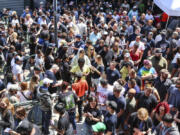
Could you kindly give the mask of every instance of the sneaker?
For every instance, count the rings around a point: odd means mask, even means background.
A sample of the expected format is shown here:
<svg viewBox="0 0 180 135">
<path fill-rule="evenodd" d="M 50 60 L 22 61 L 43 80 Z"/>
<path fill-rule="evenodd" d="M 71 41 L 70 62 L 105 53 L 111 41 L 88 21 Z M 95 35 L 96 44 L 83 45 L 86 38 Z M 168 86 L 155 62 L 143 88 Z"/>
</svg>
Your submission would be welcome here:
<svg viewBox="0 0 180 135">
<path fill-rule="evenodd" d="M 78 121 L 80 123 L 83 121 L 81 116 Z"/>
</svg>

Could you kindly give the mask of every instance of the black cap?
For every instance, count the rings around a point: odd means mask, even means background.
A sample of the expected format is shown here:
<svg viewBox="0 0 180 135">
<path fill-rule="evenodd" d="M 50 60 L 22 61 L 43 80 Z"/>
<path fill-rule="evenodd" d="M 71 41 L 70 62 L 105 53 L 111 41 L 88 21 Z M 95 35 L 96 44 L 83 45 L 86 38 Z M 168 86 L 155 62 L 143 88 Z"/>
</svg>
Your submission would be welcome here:
<svg viewBox="0 0 180 135">
<path fill-rule="evenodd" d="M 64 113 L 65 111 L 65 105 L 62 103 L 57 103 L 54 107 L 55 110 L 60 113 Z"/>
<path fill-rule="evenodd" d="M 40 67 L 36 66 L 35 65 L 34 70 L 38 71 L 41 71 Z"/>
<path fill-rule="evenodd" d="M 162 120 L 165 122 L 170 123 L 172 123 L 174 121 L 173 116 L 169 113 L 168 113 L 164 115 Z"/>
<path fill-rule="evenodd" d="M 106 105 L 111 107 L 111 109 L 116 110 L 117 108 L 117 103 L 114 101 L 108 101 L 107 100 Z"/>
</svg>

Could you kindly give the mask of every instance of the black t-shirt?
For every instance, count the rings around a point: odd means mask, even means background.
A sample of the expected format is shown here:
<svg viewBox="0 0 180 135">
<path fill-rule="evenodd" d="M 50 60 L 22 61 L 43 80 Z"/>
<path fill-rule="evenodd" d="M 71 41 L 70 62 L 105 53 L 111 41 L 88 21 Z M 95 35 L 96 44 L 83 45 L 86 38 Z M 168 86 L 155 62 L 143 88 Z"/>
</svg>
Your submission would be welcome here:
<svg viewBox="0 0 180 135">
<path fill-rule="evenodd" d="M 57 91 L 57 87 L 52 87 L 55 83 L 56 85 L 57 80 L 55 74 L 49 70 L 48 70 L 45 72 L 45 76 L 51 80 L 53 80 L 53 82 L 48 89 L 50 93 L 55 93 Z"/>
<path fill-rule="evenodd" d="M 150 114 L 154 108 L 155 108 L 157 104 L 157 99 L 156 98 L 152 93 L 149 97 L 145 96 L 145 93 L 143 92 L 141 92 L 137 94 L 136 97 L 136 98 L 138 101 L 137 109 L 141 108 L 142 107 L 146 108 L 147 109 Z"/>
<path fill-rule="evenodd" d="M 53 64 L 53 58 L 52 60 L 51 56 L 47 56 L 45 59 L 45 69 L 48 70 L 50 69 Z"/>
<path fill-rule="evenodd" d="M 8 53 L 7 58 L 7 65 L 10 66 L 11 65 L 11 61 L 13 58 L 13 53 Z"/>
<path fill-rule="evenodd" d="M 63 62 L 61 68 L 60 67 L 62 80 L 70 83 L 71 79 L 70 66 L 68 62 Z"/>
<path fill-rule="evenodd" d="M 166 95 L 168 91 L 168 88 L 171 86 L 172 82 L 170 79 L 166 79 L 166 80 L 161 82 L 160 78 L 159 77 L 155 80 L 154 85 L 154 86 L 157 90 L 160 96 L 161 101 L 163 101 L 164 100 Z"/>
<path fill-rule="evenodd" d="M 95 64 L 91 64 L 102 74 L 104 71 L 104 67 L 105 66 L 99 65 L 97 63 L 93 63 Z M 92 74 L 92 78 L 96 79 L 100 77 L 100 76 L 97 72 L 93 72 Z"/>
<path fill-rule="evenodd" d="M 58 124 L 58 129 L 61 130 L 65 131 L 65 134 L 63 135 L 71 135 L 72 133 L 70 131 L 70 126 L 69 115 L 66 111 L 65 114 L 61 117 L 59 117 Z"/>
<path fill-rule="evenodd" d="M 84 113 L 88 113 L 92 114 L 94 118 L 100 118 L 101 117 L 101 113 L 99 109 L 95 108 L 92 108 L 88 105 L 86 105 L 84 109 Z M 86 116 L 85 121 L 88 125 L 93 125 L 97 123 L 98 122 L 91 120 L 88 116 L 87 118 Z"/>
</svg>

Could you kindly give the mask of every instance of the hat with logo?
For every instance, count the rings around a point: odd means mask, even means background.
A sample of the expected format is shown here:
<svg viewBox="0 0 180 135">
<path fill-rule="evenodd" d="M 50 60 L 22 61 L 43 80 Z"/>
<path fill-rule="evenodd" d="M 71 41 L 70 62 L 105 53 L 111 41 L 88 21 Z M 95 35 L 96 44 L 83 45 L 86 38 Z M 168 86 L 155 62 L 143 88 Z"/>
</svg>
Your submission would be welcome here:
<svg viewBox="0 0 180 135">
<path fill-rule="evenodd" d="M 106 129 L 106 125 L 104 123 L 100 122 L 96 123 L 98 124 L 92 125 L 93 132 L 104 132 Z"/>
</svg>

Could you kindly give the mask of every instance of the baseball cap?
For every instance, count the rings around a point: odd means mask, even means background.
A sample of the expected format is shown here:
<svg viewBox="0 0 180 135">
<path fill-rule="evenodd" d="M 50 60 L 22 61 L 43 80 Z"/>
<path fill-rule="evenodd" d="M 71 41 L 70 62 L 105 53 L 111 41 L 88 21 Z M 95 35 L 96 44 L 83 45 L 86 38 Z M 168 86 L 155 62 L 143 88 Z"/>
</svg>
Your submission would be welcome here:
<svg viewBox="0 0 180 135">
<path fill-rule="evenodd" d="M 150 63 L 150 61 L 148 60 L 144 60 L 143 64 L 144 62 L 144 65 L 149 65 Z"/>
<path fill-rule="evenodd" d="M 23 61 L 23 60 L 20 56 L 16 56 L 15 61 Z"/>
<path fill-rule="evenodd" d="M 114 101 L 108 101 L 107 100 L 106 105 L 109 106 L 114 110 L 118 109 L 117 108 L 117 103 Z"/>
<path fill-rule="evenodd" d="M 80 72 L 75 75 L 80 78 L 84 75 Z"/>
<path fill-rule="evenodd" d="M 155 53 L 162 53 L 162 49 L 161 48 L 157 48 L 155 51 Z"/>
<path fill-rule="evenodd" d="M 54 109 L 60 113 L 65 111 L 65 105 L 62 103 L 57 103 L 54 107 Z"/>
<path fill-rule="evenodd" d="M 162 119 L 163 121 L 168 123 L 172 123 L 174 120 L 173 116 L 169 113 L 167 113 L 167 115 L 166 113 Z"/>
<path fill-rule="evenodd" d="M 105 31 L 104 30 L 103 35 L 108 35 L 108 33 L 109 32 Z"/>
<path fill-rule="evenodd" d="M 81 36 L 82 35 L 78 34 L 77 33 L 76 38 L 81 38 Z"/>
<path fill-rule="evenodd" d="M 38 71 L 41 71 L 40 67 L 36 66 L 35 65 L 34 70 Z"/>
<path fill-rule="evenodd" d="M 125 53 L 124 57 L 130 57 L 130 54 L 129 53 Z"/>
<path fill-rule="evenodd" d="M 43 80 L 43 84 L 46 84 L 53 83 L 53 80 L 51 80 L 48 78 L 44 78 Z"/>
<path fill-rule="evenodd" d="M 96 123 L 98 124 L 92 125 L 93 132 L 104 132 L 106 129 L 106 127 L 104 123 L 100 122 Z"/>
</svg>

